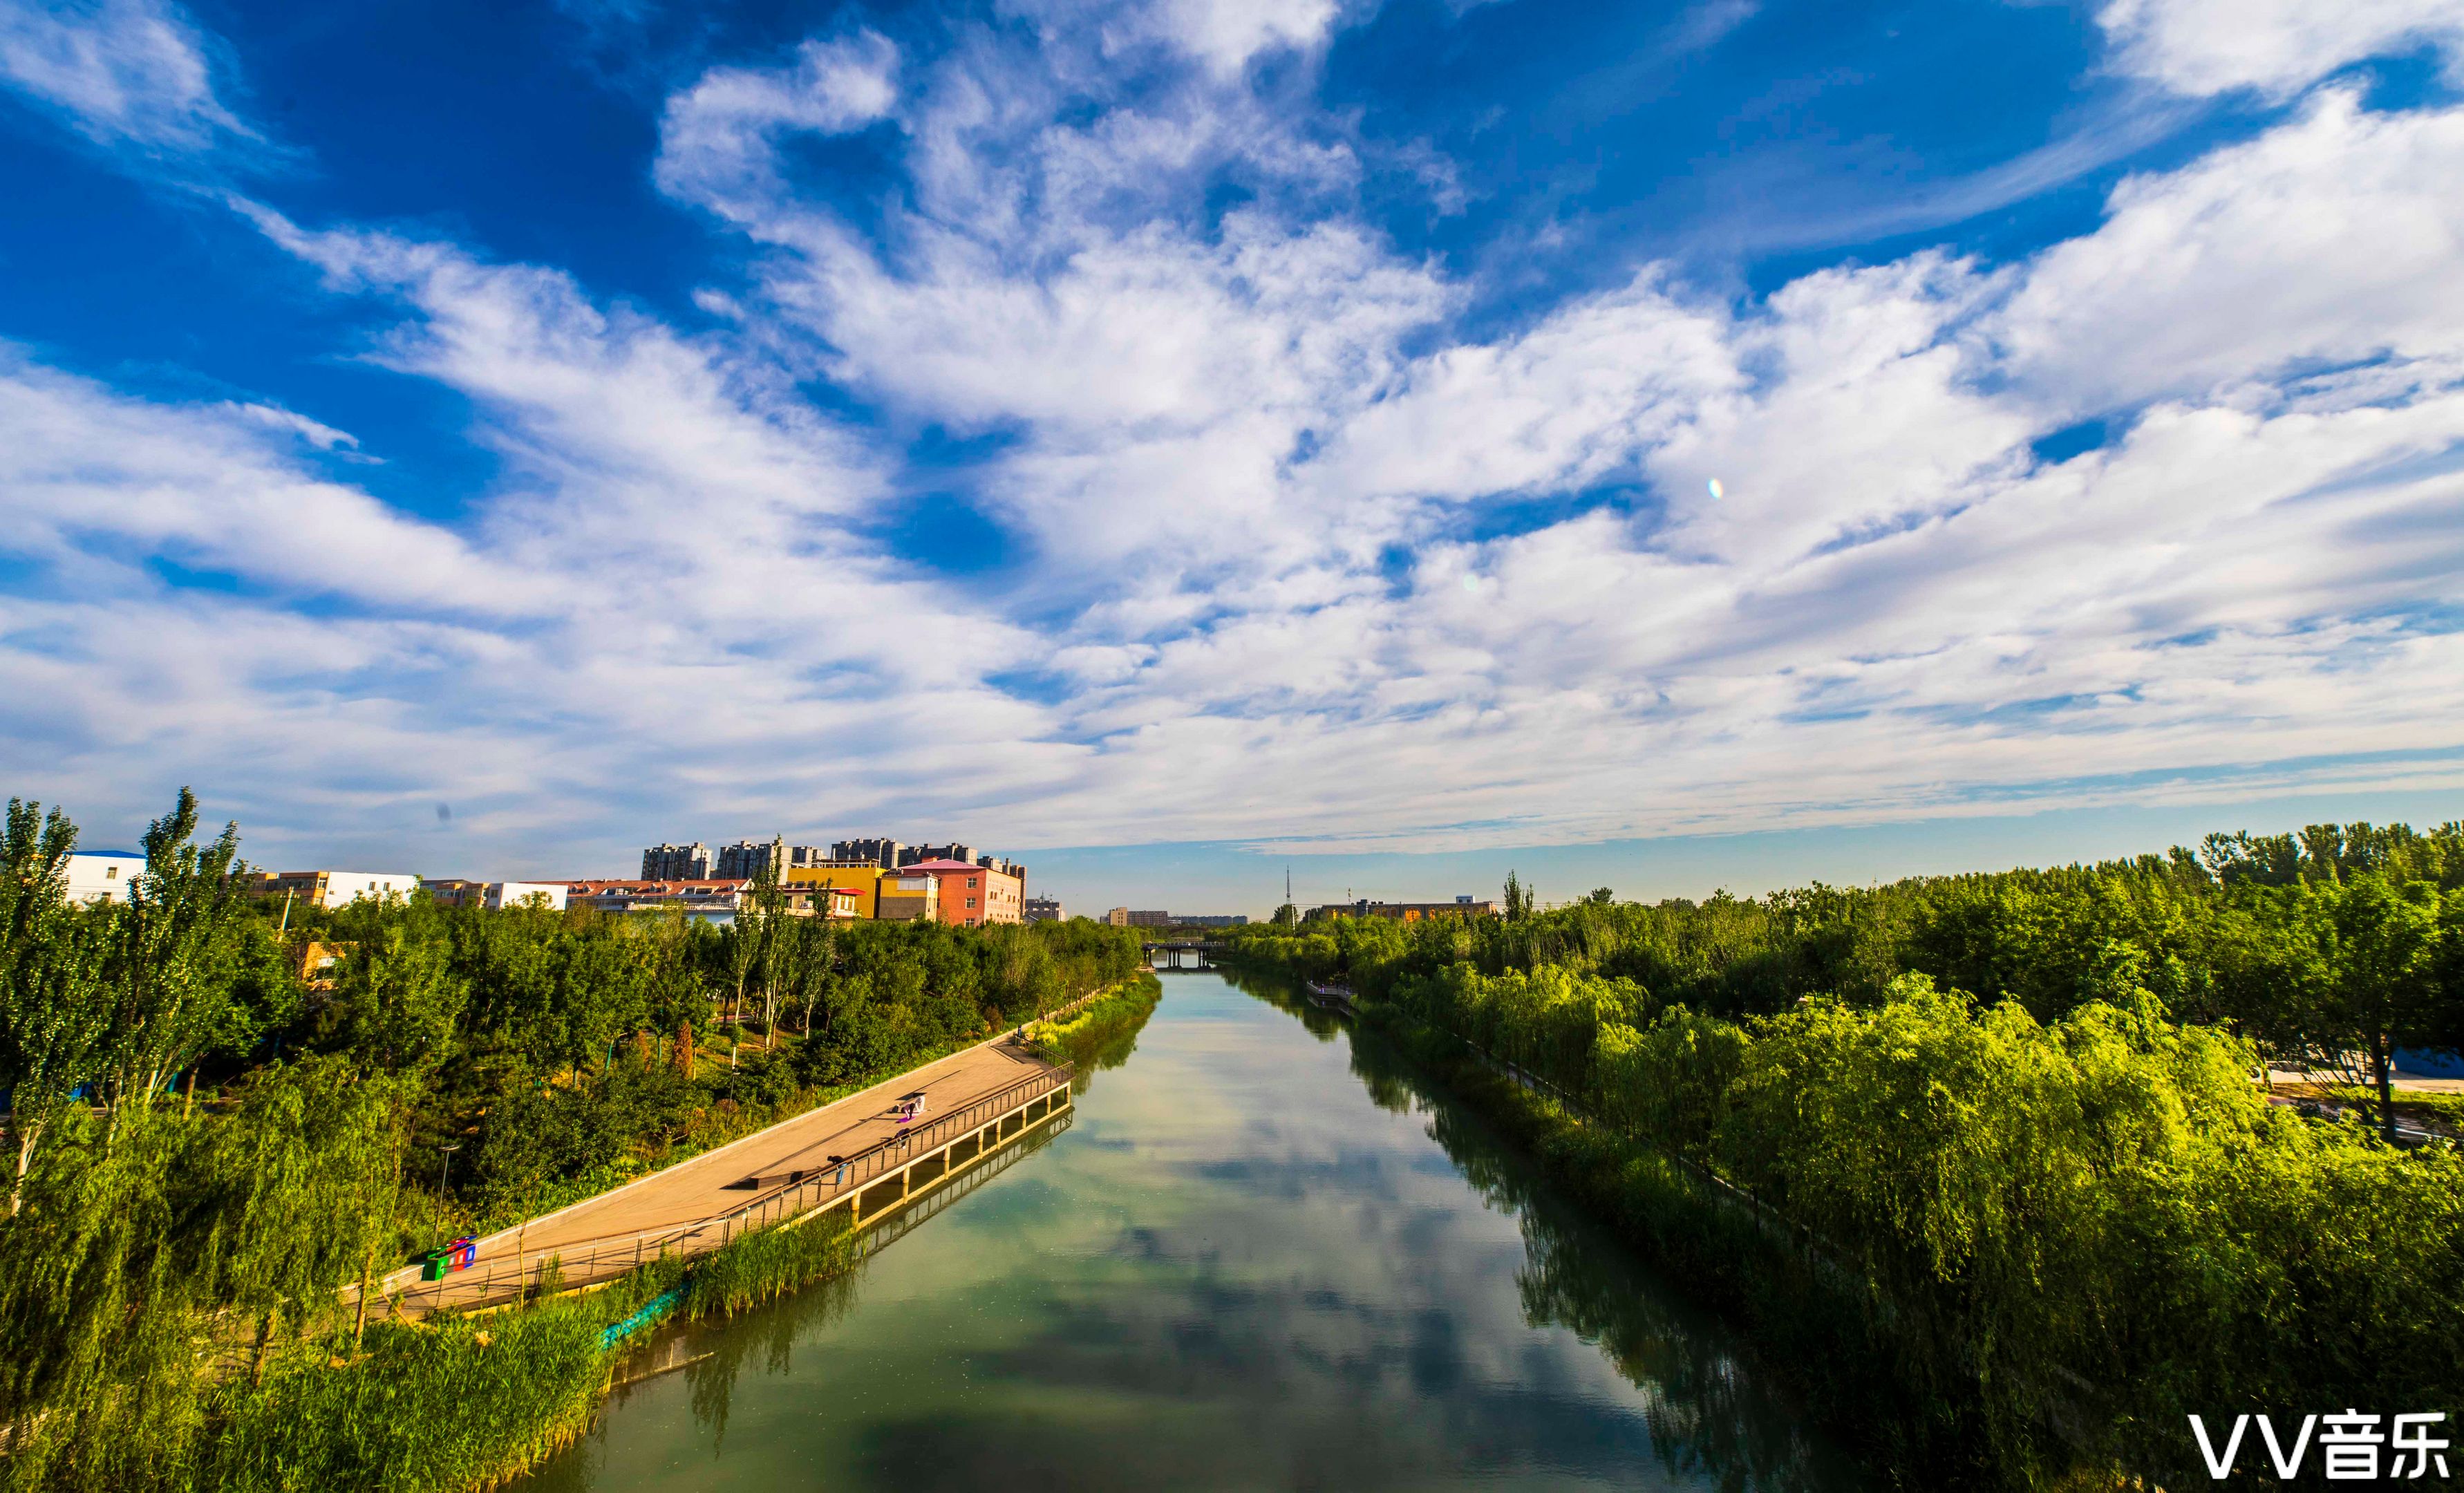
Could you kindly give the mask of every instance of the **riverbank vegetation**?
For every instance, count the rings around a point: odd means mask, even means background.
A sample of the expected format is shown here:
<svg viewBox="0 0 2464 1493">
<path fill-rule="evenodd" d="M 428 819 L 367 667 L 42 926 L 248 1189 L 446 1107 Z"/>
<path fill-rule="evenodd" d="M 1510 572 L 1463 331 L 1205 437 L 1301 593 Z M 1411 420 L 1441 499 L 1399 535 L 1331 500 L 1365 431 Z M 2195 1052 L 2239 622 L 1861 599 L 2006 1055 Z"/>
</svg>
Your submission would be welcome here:
<svg viewBox="0 0 2464 1493">
<path fill-rule="evenodd" d="M 479 1327 L 408 1328 L 366 1319 L 347 1290 L 457 1232 L 505 1222 L 591 1194 L 1132 976 L 1140 962 L 1134 935 L 1087 923 L 980 930 L 786 917 L 768 887 L 733 927 L 531 909 L 442 908 L 425 897 L 324 911 L 243 898 L 236 829 L 199 844 L 195 801 L 187 793 L 146 835 L 129 902 L 71 907 L 62 875 L 75 826 L 11 800 L 0 840 L 0 1079 L 11 1100 L 9 1201 L 0 1232 L 0 1488 L 371 1486 L 448 1490 L 500 1477 L 556 1441 L 603 1387 L 560 1356 L 623 1302 L 612 1292 Z M 272 1428 L 307 1421 L 351 1428 L 295 1455 Z M 811 1263 L 797 1258 L 737 1266 L 754 1295 Z M 503 1409 L 468 1415 L 433 1381 Z M 378 1478 L 314 1471 L 346 1465 L 397 1468 Z"/>
<path fill-rule="evenodd" d="M 1036 1021 L 1025 1027 L 1027 1041 L 1049 1061 L 1073 1065 L 1075 1091 L 1083 1094 L 1093 1071 L 1118 1066 L 1126 1061 L 1136 1035 L 1162 998 L 1161 982 L 1155 975 L 1147 972 L 1054 1019 Z"/>
<path fill-rule="evenodd" d="M 1351 983 L 1365 1015 L 1428 1058 L 1480 1072 L 1480 1100 L 1595 1206 L 1754 1326 L 1778 1362 L 1798 1364 L 1834 1422 L 1862 1434 L 1892 1464 L 1971 1485 L 2202 1479 L 2186 1416 L 2450 1407 L 2464 1389 L 2464 1350 L 2446 1325 L 2464 1295 L 2464 1159 L 2446 1146 L 2398 1150 L 2372 1126 L 2310 1118 L 2268 1100 L 2265 1058 L 2364 1064 L 2379 1099 L 2381 1059 L 2398 1045 L 2453 1047 L 2464 989 L 2464 831 L 2352 826 L 2276 840 L 2213 836 L 2202 850 L 2109 865 L 1641 907 L 1606 901 L 1491 920 L 1265 926 L 1239 933 L 1240 959 Z"/>
</svg>

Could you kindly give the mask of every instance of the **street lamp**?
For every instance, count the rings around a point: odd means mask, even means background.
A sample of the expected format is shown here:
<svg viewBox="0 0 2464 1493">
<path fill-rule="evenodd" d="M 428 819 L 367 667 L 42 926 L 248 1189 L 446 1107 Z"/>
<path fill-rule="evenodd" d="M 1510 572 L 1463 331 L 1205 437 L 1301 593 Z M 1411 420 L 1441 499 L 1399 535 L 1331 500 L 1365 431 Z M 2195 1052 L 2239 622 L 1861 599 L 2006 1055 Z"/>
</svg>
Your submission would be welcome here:
<svg viewBox="0 0 2464 1493">
<path fill-rule="evenodd" d="M 445 1197 L 447 1177 L 450 1174 L 450 1162 L 451 1153 L 461 1149 L 460 1142 L 444 1144 L 439 1147 L 443 1158 L 440 1171 L 440 1197 Z"/>
</svg>

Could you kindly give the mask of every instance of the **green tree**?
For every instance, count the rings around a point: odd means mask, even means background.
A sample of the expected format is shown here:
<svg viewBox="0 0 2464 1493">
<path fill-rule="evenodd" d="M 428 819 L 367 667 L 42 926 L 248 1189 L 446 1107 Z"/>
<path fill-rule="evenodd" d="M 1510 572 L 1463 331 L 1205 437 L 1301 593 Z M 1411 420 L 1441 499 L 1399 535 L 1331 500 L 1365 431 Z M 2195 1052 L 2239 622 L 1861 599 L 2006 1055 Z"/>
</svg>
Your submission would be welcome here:
<svg viewBox="0 0 2464 1493">
<path fill-rule="evenodd" d="M 24 1182 L 42 1138 L 79 1091 L 99 1082 L 109 1067 L 116 1000 L 110 975 L 117 933 L 115 912 L 106 908 L 51 917 L 17 956 L 0 999 L 0 1084 L 11 1095 L 17 1167 L 11 1184 L 11 1212 L 19 1210 Z"/>
<path fill-rule="evenodd" d="M 2327 937 L 2324 1027 L 2328 1034 L 2362 1049 L 2379 1097 L 2382 1132 L 2392 1143 L 2394 1132 L 2390 1068 L 2395 1046 L 2432 1043 L 2454 1028 L 2444 1017 L 2439 964 L 2441 900 L 2435 888 L 2422 881 L 2396 885 L 2378 875 L 2365 873 L 2321 892 Z"/>
<path fill-rule="evenodd" d="M 249 913 L 233 877 L 239 869 L 236 824 L 228 824 L 214 842 L 201 847 L 193 842 L 198 818 L 195 795 L 184 785 L 172 812 L 153 822 L 143 838 L 146 868 L 131 881 L 116 963 L 115 1061 L 110 1098 L 115 1105 L 146 1101 L 186 1065 L 235 1037 L 242 944 Z"/>
<path fill-rule="evenodd" d="M 17 1163 L 11 1186 L 11 1213 L 20 1207 L 23 1182 L 42 1135 L 76 1090 L 99 1078 L 107 1060 L 111 1020 L 107 966 L 111 927 L 108 912 L 80 913 L 66 906 L 66 860 L 75 847 L 77 830 L 56 806 L 45 816 L 39 803 L 11 799 L 0 833 L 0 1091 L 9 1094 Z"/>
<path fill-rule="evenodd" d="M 468 990 L 453 969 L 450 946 L 442 938 L 423 937 L 416 923 L 381 909 L 357 910 L 354 944 L 337 967 L 333 991 L 320 1018 L 325 1044 L 374 1069 L 388 1072 L 419 1072 L 433 1066 L 449 1056 Z"/>
</svg>

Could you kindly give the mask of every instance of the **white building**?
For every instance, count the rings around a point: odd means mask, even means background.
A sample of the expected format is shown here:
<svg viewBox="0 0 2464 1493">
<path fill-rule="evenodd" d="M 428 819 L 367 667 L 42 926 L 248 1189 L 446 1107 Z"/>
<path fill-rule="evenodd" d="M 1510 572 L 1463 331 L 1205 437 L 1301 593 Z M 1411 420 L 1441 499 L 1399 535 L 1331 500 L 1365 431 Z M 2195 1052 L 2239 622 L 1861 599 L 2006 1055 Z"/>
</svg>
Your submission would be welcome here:
<svg viewBox="0 0 2464 1493">
<path fill-rule="evenodd" d="M 547 910 L 561 911 L 567 907 L 568 888 L 566 883 L 482 882 L 454 878 L 427 878 L 421 883 L 434 901 L 445 907 L 483 907 L 493 910 L 520 906 L 533 897 L 544 898 Z"/>
<path fill-rule="evenodd" d="M 497 882 L 486 884 L 483 902 L 487 908 L 500 910 L 509 906 L 520 906 L 535 897 L 546 898 L 545 905 L 549 910 L 561 911 L 566 908 L 569 889 L 565 883 Z"/>
<path fill-rule="evenodd" d="M 264 874 L 249 889 L 255 896 L 279 899 L 289 895 L 304 905 L 328 909 L 341 907 L 364 897 L 381 900 L 389 895 L 407 900 L 421 887 L 421 878 L 414 874 L 318 870 Z"/>
<path fill-rule="evenodd" d="M 122 851 L 77 852 L 67 858 L 67 898 L 74 903 L 98 901 L 125 902 L 129 899 L 128 881 L 144 868 L 143 852 Z"/>
</svg>

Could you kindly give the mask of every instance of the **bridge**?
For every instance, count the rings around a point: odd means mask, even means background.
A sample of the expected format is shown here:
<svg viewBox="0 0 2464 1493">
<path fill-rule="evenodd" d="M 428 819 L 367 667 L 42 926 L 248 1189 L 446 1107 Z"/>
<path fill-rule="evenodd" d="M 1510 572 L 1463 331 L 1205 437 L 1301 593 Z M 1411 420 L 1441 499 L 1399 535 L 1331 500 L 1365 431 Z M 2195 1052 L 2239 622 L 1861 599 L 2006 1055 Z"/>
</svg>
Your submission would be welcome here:
<svg viewBox="0 0 2464 1493">
<path fill-rule="evenodd" d="M 1210 968 L 1209 956 L 1226 952 L 1229 946 L 1220 941 L 1198 939 L 1148 941 L 1142 947 L 1149 969 L 1203 970 Z M 1158 955 L 1166 961 L 1158 964 Z"/>
</svg>

